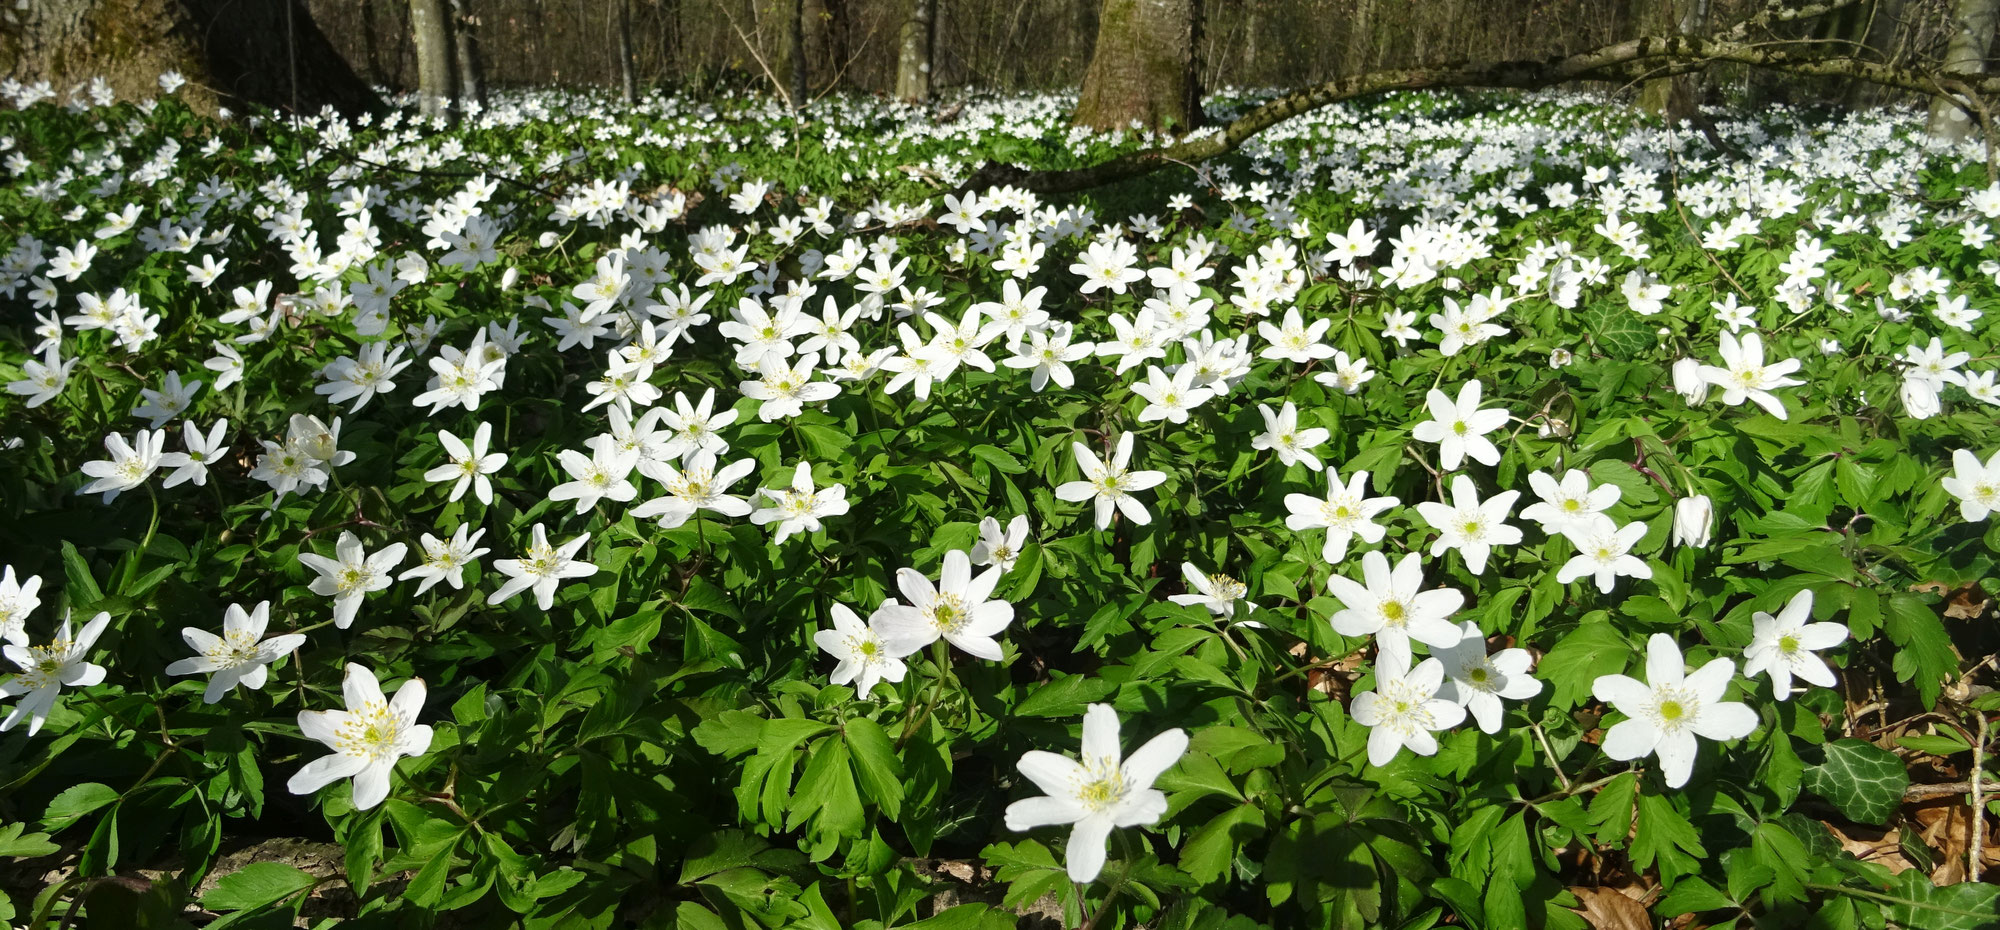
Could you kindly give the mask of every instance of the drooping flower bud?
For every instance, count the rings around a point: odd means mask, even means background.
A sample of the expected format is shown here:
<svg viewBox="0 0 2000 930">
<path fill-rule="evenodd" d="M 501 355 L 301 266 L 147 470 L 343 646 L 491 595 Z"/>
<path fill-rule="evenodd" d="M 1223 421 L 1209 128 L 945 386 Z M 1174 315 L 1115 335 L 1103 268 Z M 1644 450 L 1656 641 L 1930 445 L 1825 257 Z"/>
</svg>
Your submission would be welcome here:
<svg viewBox="0 0 2000 930">
<path fill-rule="evenodd" d="M 1683 396 L 1691 406 L 1700 404 L 1707 397 L 1709 385 L 1699 372 L 1699 364 L 1694 358 L 1682 358 L 1673 365 L 1672 372 L 1675 391 Z"/>
<path fill-rule="evenodd" d="M 1710 542 L 1714 520 L 1713 506 L 1709 497 L 1705 495 L 1685 496 L 1676 502 L 1672 534 L 1672 544 L 1703 548 Z"/>
</svg>

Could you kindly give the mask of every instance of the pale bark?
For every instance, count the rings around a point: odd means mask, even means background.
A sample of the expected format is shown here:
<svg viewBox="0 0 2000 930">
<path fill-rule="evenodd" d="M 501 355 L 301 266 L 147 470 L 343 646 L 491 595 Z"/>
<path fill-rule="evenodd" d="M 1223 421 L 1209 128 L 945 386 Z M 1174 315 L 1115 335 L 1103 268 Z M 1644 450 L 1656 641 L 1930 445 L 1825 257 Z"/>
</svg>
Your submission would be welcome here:
<svg viewBox="0 0 2000 930">
<path fill-rule="evenodd" d="M 1199 125 L 1201 116 L 1198 61 L 1199 7 L 1197 0 L 1104 0 L 1096 43 L 1072 119 L 1075 124 L 1106 129 L 1128 128 L 1135 122 L 1154 131 L 1171 127 L 1183 133 Z"/>
<path fill-rule="evenodd" d="M 448 114 L 453 98 L 453 78 L 451 70 L 449 28 L 442 0 L 410 0 L 412 33 L 418 66 L 418 89 L 421 113 L 426 119 Z"/>
<path fill-rule="evenodd" d="M 2000 0 L 1956 0 L 1953 22 L 1954 30 L 1949 42 L 1943 66 L 1947 71 L 1979 71 L 1984 69 L 2000 12 Z M 1977 107 L 1971 104 L 1964 107 L 1944 99 L 1935 99 L 1931 107 L 1927 129 L 1932 137 L 1953 141 L 1962 140 L 1977 130 Z M 1943 88 L 1958 97 L 1957 88 Z"/>
<path fill-rule="evenodd" d="M 910 12 L 902 27 L 897 71 L 896 97 L 913 102 L 927 102 L 931 95 L 935 34 L 936 0 L 911 0 Z"/>
</svg>

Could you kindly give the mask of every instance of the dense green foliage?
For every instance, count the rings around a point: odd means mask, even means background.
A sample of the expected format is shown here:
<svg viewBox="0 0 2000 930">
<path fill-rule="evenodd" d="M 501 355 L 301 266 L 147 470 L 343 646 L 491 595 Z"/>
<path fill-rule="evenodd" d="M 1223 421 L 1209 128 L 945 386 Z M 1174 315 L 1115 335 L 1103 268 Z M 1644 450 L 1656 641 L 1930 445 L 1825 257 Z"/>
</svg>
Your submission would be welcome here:
<svg viewBox="0 0 2000 930">
<path fill-rule="evenodd" d="M 1983 463 L 1998 450 L 1994 247 L 1966 230 L 2000 211 L 1974 153 L 1930 151 L 1899 114 L 1818 122 L 1780 111 L 1724 122 L 1743 159 L 1711 153 L 1698 136 L 1635 123 L 1596 100 L 1396 98 L 1277 130 L 1233 164 L 1177 170 L 1084 202 L 976 192 L 991 210 L 969 237 L 932 218 L 964 205 L 935 191 L 986 158 L 1073 165 L 1131 141 L 1075 135 L 1061 125 L 1062 100 L 977 104 L 947 128 L 865 101 L 829 103 L 803 120 L 760 104 L 652 100 L 634 110 L 534 95 L 455 126 L 199 123 L 172 103 L 2 112 L 7 230 L 21 239 L 0 272 L 0 383 L 42 361 L 33 301 L 84 316 L 118 288 L 160 316 L 121 341 L 120 327 L 54 326 L 60 359 L 76 366 L 45 402 L 0 395 L 0 564 L 42 581 L 17 646 L 46 644 L 64 615 L 109 622 L 76 660 L 105 669 L 101 683 L 66 686 L 36 734 L 0 734 L 0 855 L 48 857 L 0 912 L 35 927 L 82 909 L 226 914 L 208 926 L 284 926 L 298 910 L 360 926 L 1010 927 L 1024 908 L 1055 912 L 1064 927 L 1584 927 L 1572 885 L 1652 890 L 1650 913 L 1704 925 L 1951 928 L 1989 925 L 1999 896 L 1988 883 L 1933 886 L 1936 853 L 1907 830 L 1900 873 L 1859 861 L 1827 825 L 1885 824 L 1916 780 L 1979 779 L 2000 528 L 1942 482 L 1965 449 Z M 1137 326 L 1153 287 L 1092 287 L 1066 268 L 1129 247 L 1136 273 L 1212 244 L 1196 299 L 1213 302 L 1159 354 L 1123 370 L 1109 354 L 1072 361 L 1072 386 L 964 363 L 917 398 L 889 370 L 842 382 L 796 415 L 760 420 L 759 377 L 718 325 L 759 281 L 753 273 L 705 277 L 718 253 L 767 277 L 762 308 L 810 275 L 805 311 L 861 309 L 851 324 L 875 364 L 938 350 L 923 312 L 900 341 L 896 306 L 932 294 L 953 326 L 970 306 L 1004 300 L 1011 273 L 995 268 L 1013 220 L 1047 250 L 1019 285 L 1081 341 L 1115 344 Z M 1340 635 L 1336 576 L 1362 581 L 1363 553 L 1417 554 L 1425 584 L 1462 592 L 1470 643 L 1530 650 L 1539 691 L 1506 704 L 1495 733 L 1469 720 L 1375 766 L 1357 697 L 1383 690 L 1374 637 Z M 734 412 L 717 465 L 750 460 L 729 494 L 788 487 L 802 461 L 818 488 L 845 488 L 846 511 L 775 541 L 776 525 L 704 511 L 671 529 L 634 512 L 669 484 L 628 471 L 635 493 L 576 506 L 550 492 L 573 480 L 616 405 L 587 408 L 607 371 L 605 349 L 652 339 L 667 349 L 639 378 Z M 990 595 L 1013 606 L 988 662 L 938 641 L 907 656 L 907 675 L 858 694 L 815 641 L 839 604 L 866 618 L 892 596 L 900 568 L 934 579 L 986 520 L 1026 516 L 1029 533 Z M 1025 752 L 1075 753 L 1081 719 L 1094 703 L 1123 720 L 1124 748 L 1181 728 L 1188 738 L 1152 824 L 1111 832 L 1108 863 L 1092 882 L 1067 877 L 1064 829 L 1007 830 L 1008 804 L 1041 794 L 1016 768 Z M 1603 751 L 1617 721 L 1599 679 L 1624 674 L 1658 685 L 1646 662 L 1654 633 L 1677 641 L 1691 668 L 1726 657 L 1755 731 L 1700 746 L 1686 785 Z M 396 763 L 387 800 L 357 809 L 346 779 L 295 795 L 285 785 L 327 751 L 300 713 L 357 708 L 342 669 L 355 662 L 385 684 L 422 678 L 428 746 Z M 164 482 L 151 472 L 110 499 L 82 491 L 171 373 L 213 381 L 230 346 L 242 379 L 163 419 L 168 447 L 228 420 L 204 484 Z M 1518 511 L 1536 501 L 1529 475 L 1577 470 L 1618 491 L 1610 519 L 1644 526 L 1631 550 L 1651 577 L 1556 576 L 1582 556 Z M 424 537 L 485 530 L 463 586 L 404 581 L 362 595 L 350 626 L 301 556 L 331 557 L 349 532 L 371 555 Z M 1381 498 L 1379 544 L 1358 536 L 1329 564 L 1324 529 L 1290 530 L 1288 495 L 1325 496 L 1329 476 L 1260 446 L 1260 403 L 1330 434 L 1310 451 Z M 271 632 L 305 636 L 262 687 L 204 700 L 205 675 L 168 674 L 190 652 L 178 631 L 221 629 L 225 606 L 268 601 Z M 1716 306 L 1744 306 L 1766 361 L 1799 360 L 1782 416 L 1676 392 L 1673 363 L 1724 364 Z M 1735 674 L 1757 626 L 1803 591 L 1847 639 L 1822 652 L 1840 687 L 1796 693 Z M 1451 500 L 1452 470 L 1482 495 L 1521 490 L 1508 521 L 1522 540 L 1474 558 L 1431 547 L 1441 529 L 1416 508 Z M 1483 404 L 1512 418 L 1491 434 L 1498 461 L 1415 439 L 1433 389 L 1455 399 L 1462 384 L 1483 385 Z M 1104 457 L 1133 435 L 1131 467 L 1164 474 L 1115 520 L 1056 489 L 1084 477 L 1073 442 Z M 445 347 L 504 359 L 505 381 L 471 408 L 412 403 Z M 367 344 L 398 345 L 413 363 L 358 409 L 314 391 Z M 597 570 L 490 602 L 539 527 Z M 1281 327 L 1290 310 L 1373 376 L 1347 392 L 1326 360 L 1275 359 L 1258 323 Z M 1148 370 L 1247 335 L 1239 354 L 1206 355 L 1185 422 L 1157 418 Z M 298 415 L 335 425 L 323 483 L 277 495 L 263 475 L 275 459 L 314 447 Z M 846 242 L 909 262 L 881 297 L 815 271 Z M 218 857 L 271 836 L 340 844 L 325 869 L 264 860 L 220 875 Z M 425 477 L 491 424 L 491 501 Z M 1905 355 L 1935 338 L 1967 355 L 1932 416 Z M 594 280 L 611 280 L 594 345 L 563 347 L 560 321 Z M 1197 594 L 1182 569 L 1242 580 L 1233 618 L 1169 596 Z M 1452 345 L 1430 316 L 1485 307 L 1502 333 Z M 714 321 L 667 336 L 671 291 L 709 294 Z M 396 262 L 422 255 L 423 275 L 391 287 L 380 329 L 359 293 L 396 278 Z M 1381 233 L 1351 264 L 1319 257 L 1332 235 Z M 72 282 L 51 252 L 85 239 L 101 249 Z M 106 216 L 137 205 L 136 227 L 104 235 Z M 205 254 L 229 263 L 212 286 L 193 274 Z M 985 352 L 1008 358 L 1006 334 L 984 333 Z"/>
</svg>

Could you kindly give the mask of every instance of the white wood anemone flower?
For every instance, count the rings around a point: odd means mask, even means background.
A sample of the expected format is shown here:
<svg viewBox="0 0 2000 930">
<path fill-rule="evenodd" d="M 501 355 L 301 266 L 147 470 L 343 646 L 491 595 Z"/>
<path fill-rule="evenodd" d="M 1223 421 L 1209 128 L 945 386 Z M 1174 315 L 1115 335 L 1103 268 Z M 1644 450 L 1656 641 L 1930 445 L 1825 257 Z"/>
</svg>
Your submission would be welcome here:
<svg viewBox="0 0 2000 930">
<path fill-rule="evenodd" d="M 1438 650 L 1458 644 L 1463 632 L 1448 618 L 1465 604 L 1463 593 L 1450 589 L 1425 589 L 1420 555 L 1408 553 L 1392 568 L 1381 551 L 1364 553 L 1361 563 L 1366 586 L 1338 574 L 1330 575 L 1325 588 L 1345 606 L 1329 619 L 1334 631 L 1344 636 L 1376 636 L 1378 649 L 1384 655 L 1401 655 L 1404 668 L 1409 666 L 1411 654 L 1410 640 L 1414 639 Z"/>
<path fill-rule="evenodd" d="M 1753 640 L 1745 650 L 1744 674 L 1748 679 L 1765 672 L 1772 680 L 1775 698 L 1786 701 L 1792 693 L 1794 676 L 1814 686 L 1833 687 L 1837 682 L 1833 672 L 1815 652 L 1835 646 L 1847 639 L 1850 630 L 1842 624 L 1834 622 L 1809 623 L 1814 597 L 1812 589 L 1798 591 L 1776 616 L 1759 610 L 1753 614 Z"/>
<path fill-rule="evenodd" d="M 215 704 L 240 684 L 252 690 L 260 690 L 266 682 L 269 665 L 297 650 L 308 639 L 304 634 L 292 633 L 264 639 L 269 620 L 269 601 L 261 601 L 247 613 L 240 604 L 230 604 L 225 611 L 223 634 L 219 636 L 192 626 L 182 629 L 183 640 L 200 655 L 171 663 L 166 670 L 168 675 L 212 674 L 203 696 L 205 703 Z"/>
<path fill-rule="evenodd" d="M 343 531 L 336 543 L 336 559 L 308 552 L 298 553 L 298 561 L 319 574 L 308 586 L 313 593 L 333 598 L 335 626 L 345 630 L 352 624 L 367 593 L 388 587 L 393 581 L 393 572 L 406 555 L 407 547 L 402 543 L 391 544 L 371 555 L 365 552 L 360 540 L 350 531 Z"/>
<path fill-rule="evenodd" d="M 1456 645 L 1437 650 L 1435 654 L 1444 667 L 1446 678 L 1438 692 L 1438 698 L 1452 701 L 1467 709 L 1483 732 L 1493 735 L 1500 730 L 1504 708 L 1503 700 L 1527 700 L 1539 694 L 1544 684 L 1529 673 L 1535 659 L 1525 648 L 1508 648 L 1489 655 L 1485 636 L 1474 621 L 1467 620 L 1460 623 L 1462 637 Z"/>
<path fill-rule="evenodd" d="M 856 695 L 866 699 L 879 681 L 902 682 L 908 669 L 902 658 L 921 646 L 910 647 L 906 642 L 899 648 L 893 647 L 880 630 L 881 620 L 892 606 L 899 606 L 892 598 L 878 609 L 865 625 L 849 607 L 835 602 L 830 611 L 834 628 L 815 631 L 813 641 L 820 649 L 835 657 L 839 663 L 829 677 L 829 683 L 838 685 L 855 682 Z"/>
<path fill-rule="evenodd" d="M 1434 388 L 1427 393 L 1427 407 L 1433 419 L 1419 423 L 1413 428 L 1412 437 L 1419 441 L 1439 444 L 1439 467 L 1444 471 L 1455 471 L 1467 456 L 1487 466 L 1498 465 L 1501 452 L 1485 435 L 1504 426 L 1511 417 L 1506 410 L 1499 408 L 1480 410 L 1483 383 L 1473 379 L 1462 386 L 1456 400 Z"/>
<path fill-rule="evenodd" d="M 1437 658 L 1427 658 L 1412 669 L 1408 652 L 1378 651 L 1374 690 L 1355 696 L 1349 710 L 1354 721 L 1370 728 L 1367 746 L 1370 763 L 1379 767 L 1390 763 L 1405 746 L 1418 755 L 1433 756 L 1439 748 L 1434 732 L 1455 727 L 1465 719 L 1466 708 L 1439 694 L 1446 670 Z"/>
<path fill-rule="evenodd" d="M 1084 477 L 1080 480 L 1064 483 L 1055 489 L 1055 497 L 1071 503 L 1094 499 L 1096 526 L 1100 531 L 1109 528 L 1114 507 L 1136 525 L 1148 525 L 1152 516 L 1130 492 L 1153 488 L 1166 480 L 1165 472 L 1151 470 L 1127 471 L 1133 449 L 1134 434 L 1127 432 L 1120 437 L 1111 461 L 1107 464 L 1082 443 L 1072 443 L 1073 453 Z"/>
<path fill-rule="evenodd" d="M 952 550 L 945 555 L 938 584 L 934 587 L 926 576 L 912 568 L 900 568 L 896 576 L 899 589 L 909 603 L 903 604 L 891 599 L 880 607 L 870 622 L 896 655 L 908 655 L 942 638 L 972 656 L 997 662 L 1005 655 L 994 636 L 1004 630 L 1014 618 L 1012 603 L 990 597 L 1003 572 L 996 564 L 974 578 L 966 550 Z"/>
<path fill-rule="evenodd" d="M 107 669 L 87 661 L 88 654 L 111 619 L 109 612 L 99 612 L 73 636 L 70 617 L 66 616 L 55 638 L 46 646 L 27 646 L 10 642 L 0 648 L 0 652 L 21 670 L 0 683 L 0 698 L 22 698 L 4 720 L 0 720 L 0 732 L 14 728 L 25 714 L 29 719 L 29 737 L 37 733 L 51 710 L 62 687 L 87 687 L 104 681 Z"/>
<path fill-rule="evenodd" d="M 1954 473 L 1940 480 L 1942 488 L 1959 500 L 1962 516 L 1968 523 L 1986 519 L 1991 512 L 2000 511 L 2000 451 L 1983 463 L 1971 450 L 1959 449 L 1952 453 Z"/>
<path fill-rule="evenodd" d="M 357 810 L 371 809 L 387 798 L 394 766 L 402 756 L 422 756 L 429 748 L 433 734 L 431 726 L 415 723 L 427 693 L 422 679 L 410 678 L 398 690 L 393 699 L 385 699 L 375 675 L 363 665 L 349 663 L 342 687 L 347 710 L 301 711 L 297 721 L 304 735 L 327 745 L 335 752 L 306 764 L 288 780 L 287 787 L 294 794 L 310 794 L 341 778 L 353 778 L 352 803 Z"/>
<path fill-rule="evenodd" d="M 538 523 L 532 529 L 531 543 L 522 558 L 497 560 L 494 568 L 509 578 L 488 597 L 487 604 L 498 604 L 525 590 L 532 589 L 540 610 L 547 611 L 553 608 L 555 590 L 564 580 L 592 576 L 599 570 L 597 565 L 577 559 L 576 555 L 587 543 L 591 534 L 585 533 L 557 547 L 549 544 L 545 525 Z"/>
<path fill-rule="evenodd" d="M 1747 736 L 1757 727 L 1758 715 L 1745 704 L 1721 700 L 1736 669 L 1728 658 L 1715 658 L 1690 675 L 1686 671 L 1681 649 L 1671 636 L 1657 632 L 1649 640 L 1646 664 L 1646 683 L 1621 674 L 1601 676 L 1593 682 L 1593 695 L 1629 717 L 1608 730 L 1602 745 L 1607 756 L 1618 761 L 1632 761 L 1650 754 L 1657 756 L 1667 787 L 1678 787 L 1687 783 L 1698 748 L 1697 736 L 1722 742 Z"/>
<path fill-rule="evenodd" d="M 1127 758 L 1121 754 L 1119 717 L 1109 704 L 1090 704 L 1084 716 L 1080 761 L 1038 749 L 1023 754 L 1017 768 L 1046 795 L 1014 801 L 1006 810 L 1006 823 L 1010 830 L 1023 831 L 1043 826 L 1073 824 L 1066 851 L 1066 872 L 1074 882 L 1090 882 L 1098 876 L 1105 862 L 1107 841 L 1112 828 L 1154 824 L 1168 810 L 1166 795 L 1152 786 L 1159 776 L 1178 762 L 1189 744 L 1185 731 L 1176 727 L 1156 735 Z"/>
<path fill-rule="evenodd" d="M 1322 549 L 1322 558 L 1330 565 L 1343 561 L 1352 539 L 1358 535 L 1365 544 L 1377 544 L 1383 539 L 1386 529 L 1374 521 L 1375 516 L 1401 503 L 1395 496 L 1367 497 L 1365 489 L 1370 473 L 1365 470 L 1353 472 L 1344 485 L 1337 470 L 1327 469 L 1328 489 L 1323 499 L 1296 493 L 1286 495 L 1284 502 L 1289 512 L 1285 522 L 1288 529 L 1298 532 L 1323 527 L 1327 533 Z"/>
</svg>

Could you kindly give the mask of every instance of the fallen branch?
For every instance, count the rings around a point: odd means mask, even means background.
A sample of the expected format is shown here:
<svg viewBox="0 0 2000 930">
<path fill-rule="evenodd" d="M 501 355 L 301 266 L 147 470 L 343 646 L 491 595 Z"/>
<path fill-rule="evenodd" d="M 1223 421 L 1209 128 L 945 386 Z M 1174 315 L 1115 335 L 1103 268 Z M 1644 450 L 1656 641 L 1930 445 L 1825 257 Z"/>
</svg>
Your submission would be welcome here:
<svg viewBox="0 0 2000 930">
<path fill-rule="evenodd" d="M 1954 783 L 1911 785 L 1904 791 L 1903 800 L 1907 802 L 1929 800 L 1938 798 L 1969 794 L 1974 791 L 1975 785 L 1970 782 L 1956 782 Z M 1987 781 L 1979 784 L 1978 789 L 1981 793 L 2000 792 L 2000 782 Z"/>
<path fill-rule="evenodd" d="M 1465 62 L 1379 71 L 1337 78 L 1272 99 L 1220 128 L 1167 145 L 1126 154 L 1085 168 L 1039 171 L 989 161 L 958 188 L 959 192 L 1009 184 L 1044 194 L 1074 192 L 1136 177 L 1175 163 L 1196 163 L 1233 152 L 1258 133 L 1285 120 L 1347 100 L 1399 90 L 1477 88 L 1534 90 L 1581 81 L 1628 81 L 1700 69 L 1716 62 L 1737 63 L 1796 75 L 1849 78 L 1932 96 L 1947 84 L 1981 96 L 2000 93 L 2000 73 L 1935 71 L 1864 60 L 1847 51 L 1826 55 L 1827 48 L 1845 46 L 1827 43 L 1762 43 L 1723 38 L 1672 35 L 1636 38 L 1565 57 L 1497 62 Z"/>
</svg>

